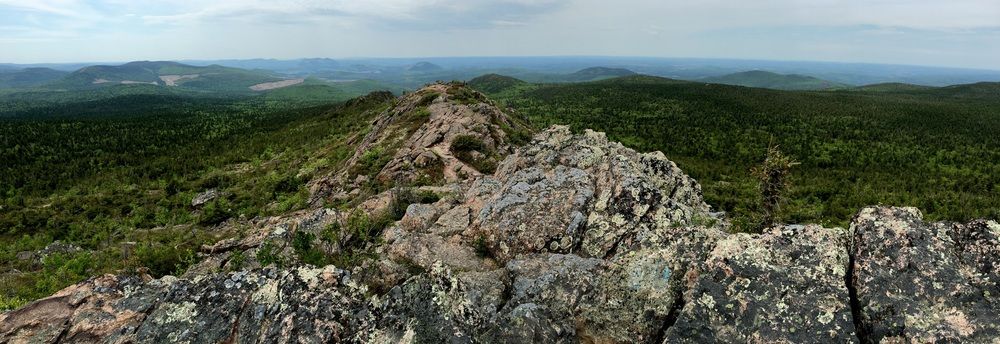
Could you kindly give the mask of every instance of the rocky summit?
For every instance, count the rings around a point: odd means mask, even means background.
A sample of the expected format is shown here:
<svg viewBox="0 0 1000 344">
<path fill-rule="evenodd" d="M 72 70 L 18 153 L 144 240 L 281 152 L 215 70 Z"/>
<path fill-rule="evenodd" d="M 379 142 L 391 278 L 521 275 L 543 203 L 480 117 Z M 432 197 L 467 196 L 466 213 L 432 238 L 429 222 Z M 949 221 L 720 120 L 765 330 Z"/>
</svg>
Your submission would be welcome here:
<svg viewBox="0 0 1000 344">
<path fill-rule="evenodd" d="M 182 276 L 154 279 L 141 273 L 98 276 L 0 316 L 0 342 L 21 343 L 283 343 L 287 342 L 414 343 L 560 343 L 843 342 L 878 343 L 943 342 L 1000 343 L 1000 223 L 980 220 L 965 224 L 925 222 L 917 208 L 870 207 L 859 211 L 847 229 L 805 225 L 776 226 L 760 234 L 730 233 L 729 220 L 703 202 L 700 185 L 659 152 L 641 153 L 609 140 L 603 133 L 557 126 L 529 135 L 525 123 L 461 84 L 435 84 L 397 99 L 358 140 L 355 155 L 336 173 L 312 181 L 313 209 L 273 217 L 227 222 L 245 233 L 202 248 L 201 261 Z M 315 254 L 340 257 L 319 267 L 309 263 Z"/>
</svg>

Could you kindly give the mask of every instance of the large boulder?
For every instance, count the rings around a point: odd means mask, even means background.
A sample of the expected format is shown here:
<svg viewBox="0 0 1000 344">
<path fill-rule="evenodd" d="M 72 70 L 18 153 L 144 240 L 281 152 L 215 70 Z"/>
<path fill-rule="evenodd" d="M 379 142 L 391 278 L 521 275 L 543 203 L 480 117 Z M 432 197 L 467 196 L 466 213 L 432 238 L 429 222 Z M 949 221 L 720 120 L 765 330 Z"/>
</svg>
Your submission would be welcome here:
<svg viewBox="0 0 1000 344">
<path fill-rule="evenodd" d="M 288 341 L 317 343 L 366 340 L 375 327 L 375 318 L 363 296 L 366 290 L 351 279 L 349 273 L 329 266 L 325 268 L 302 268 L 280 271 L 273 269 L 204 275 L 191 280 L 169 277 L 142 283 L 126 277 L 105 276 L 93 279 L 67 289 L 49 298 L 38 301 L 20 310 L 0 316 L 0 342 L 130 343 L 135 342 L 209 343 L 244 342 L 278 343 Z"/>
<path fill-rule="evenodd" d="M 704 263 L 687 276 L 689 285 L 684 298 L 685 304 L 676 321 L 667 331 L 664 343 L 687 342 L 693 343 L 710 342 L 738 343 L 757 342 L 789 342 L 793 343 L 820 342 L 842 343 L 857 342 L 851 310 L 849 291 L 845 283 L 849 259 L 846 248 L 848 237 L 843 229 L 829 229 L 814 225 L 777 227 L 761 235 L 736 234 L 719 241 Z"/>
<path fill-rule="evenodd" d="M 580 135 L 573 135 L 567 126 L 554 126 L 536 135 L 532 143 L 504 159 L 494 177 L 500 188 L 487 198 L 477 215 L 478 235 L 482 236 L 495 257 L 506 261 L 521 253 L 545 252 L 562 253 L 578 253 L 582 256 L 604 258 L 671 240 L 675 228 L 717 221 L 710 214 L 710 208 L 702 199 L 700 186 L 660 153 L 638 153 L 606 138 L 604 134 L 588 130 Z"/>
<path fill-rule="evenodd" d="M 896 208 L 873 207 L 863 209 L 855 218 L 851 226 L 854 237 L 852 286 L 856 291 L 856 303 L 860 336 L 868 342 L 945 342 L 996 343 L 1000 335 L 1000 226 L 993 221 L 977 221 L 966 224 L 923 222 L 921 213 L 916 208 Z"/>
</svg>

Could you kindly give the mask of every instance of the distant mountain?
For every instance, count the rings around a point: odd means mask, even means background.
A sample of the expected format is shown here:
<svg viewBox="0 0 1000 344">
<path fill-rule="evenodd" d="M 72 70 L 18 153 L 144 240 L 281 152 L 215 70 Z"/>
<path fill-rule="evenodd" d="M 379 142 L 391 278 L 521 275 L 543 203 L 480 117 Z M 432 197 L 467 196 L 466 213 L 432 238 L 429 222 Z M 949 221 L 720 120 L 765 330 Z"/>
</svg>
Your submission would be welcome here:
<svg viewBox="0 0 1000 344">
<path fill-rule="evenodd" d="M 979 83 L 956 85 L 949 86 L 938 88 L 934 91 L 940 94 L 957 97 L 985 97 L 996 98 L 1000 97 L 1000 82 L 979 82 Z"/>
<path fill-rule="evenodd" d="M 180 61 L 184 63 L 197 66 L 205 66 L 218 65 L 228 67 L 252 70 L 266 70 L 286 74 L 302 75 L 320 72 L 325 72 L 337 70 L 343 67 L 338 61 L 327 58 L 307 58 L 303 59 L 284 60 L 270 59 L 254 59 L 232 60 L 202 60 Z"/>
<path fill-rule="evenodd" d="M 144 84 L 200 91 L 238 91 L 263 90 L 288 86 L 301 83 L 303 79 L 289 80 L 277 77 L 266 71 L 252 71 L 215 65 L 202 67 L 164 61 L 137 61 L 115 66 L 103 65 L 85 67 L 68 75 L 64 78 L 47 86 L 51 88 L 68 89 L 82 89 L 127 84 Z"/>
<path fill-rule="evenodd" d="M 408 66 L 407 71 L 414 72 L 435 72 L 440 71 L 445 69 L 438 65 L 428 62 L 419 62 L 409 67 Z"/>
<path fill-rule="evenodd" d="M 593 82 L 598 84 L 619 85 L 657 85 L 680 84 L 691 84 L 695 82 L 683 80 L 678 80 L 669 78 L 639 74 L 599 80 Z"/>
<path fill-rule="evenodd" d="M 850 90 L 854 91 L 877 92 L 903 92 L 922 91 L 935 89 L 935 87 L 929 86 L 917 85 L 905 83 L 879 83 L 877 84 L 866 85 L 852 88 Z"/>
<path fill-rule="evenodd" d="M 636 75 L 637 73 L 628 69 L 620 68 L 598 67 L 589 67 L 591 68 L 586 68 L 567 75 L 567 79 L 571 81 L 589 81 L 612 78 L 632 75 Z"/>
<path fill-rule="evenodd" d="M 887 83 L 867 85 L 850 89 L 850 91 L 869 92 L 903 93 L 912 94 L 927 94 L 945 97 L 970 98 L 988 98 L 993 99 L 1000 98 L 1000 82 L 980 82 L 976 83 L 952 85 L 943 87 L 937 87 L 907 84 L 903 83 Z"/>
<path fill-rule="evenodd" d="M 322 71 L 336 70 L 337 68 L 341 67 L 340 63 L 335 60 L 327 58 L 310 58 L 298 60 L 297 68 L 303 71 L 313 72 Z"/>
<path fill-rule="evenodd" d="M 809 76 L 794 74 L 781 74 L 765 71 L 755 70 L 714 77 L 710 77 L 699 80 L 710 83 L 783 90 L 825 90 L 846 88 L 850 86 L 843 84 L 829 81 Z"/>
<path fill-rule="evenodd" d="M 527 84 L 526 82 L 512 77 L 496 74 L 486 74 L 472 79 L 468 81 L 469 86 L 482 92 L 489 93 L 495 93 L 510 89 L 517 86 Z"/>
<path fill-rule="evenodd" d="M 7 69 L 0 71 L 0 88 L 11 88 L 32 87 L 41 85 L 55 81 L 64 77 L 69 73 L 48 68 L 27 68 L 25 69 Z"/>
</svg>

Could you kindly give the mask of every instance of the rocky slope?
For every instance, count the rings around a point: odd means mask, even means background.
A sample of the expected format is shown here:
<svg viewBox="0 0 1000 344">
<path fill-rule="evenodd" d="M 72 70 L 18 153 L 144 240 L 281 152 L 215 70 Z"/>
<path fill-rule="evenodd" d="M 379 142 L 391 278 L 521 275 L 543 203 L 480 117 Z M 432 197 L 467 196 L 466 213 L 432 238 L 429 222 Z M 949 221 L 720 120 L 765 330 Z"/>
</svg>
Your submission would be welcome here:
<svg viewBox="0 0 1000 344">
<path fill-rule="evenodd" d="M 369 343 L 508 342 L 663 343 L 686 342 L 997 342 L 1000 335 L 1000 224 L 984 220 L 965 224 L 923 222 L 917 209 L 877 207 L 862 209 L 847 230 L 810 225 L 777 227 L 762 234 L 728 234 L 728 222 L 702 201 L 700 186 L 660 153 L 637 153 L 592 130 L 573 135 L 567 127 L 553 126 L 518 148 L 514 143 L 523 127 L 481 96 L 459 85 L 434 85 L 399 99 L 372 127 L 343 171 L 313 182 L 317 208 L 239 224 L 246 234 L 203 248 L 203 262 L 180 277 L 99 276 L 0 317 L 0 342 L 360 342 Z M 321 267 L 306 264 L 313 251 L 340 259 Z M 401 214 L 374 225 L 395 209 Z"/>
</svg>

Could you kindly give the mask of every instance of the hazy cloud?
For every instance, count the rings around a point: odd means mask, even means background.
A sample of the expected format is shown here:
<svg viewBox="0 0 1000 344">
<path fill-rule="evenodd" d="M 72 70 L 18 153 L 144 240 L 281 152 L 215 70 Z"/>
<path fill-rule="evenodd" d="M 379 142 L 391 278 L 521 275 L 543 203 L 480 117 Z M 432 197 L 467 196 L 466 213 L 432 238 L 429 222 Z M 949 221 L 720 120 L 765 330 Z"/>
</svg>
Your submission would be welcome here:
<svg viewBox="0 0 1000 344">
<path fill-rule="evenodd" d="M 0 61 L 53 61 L 264 57 L 289 58 L 309 56 L 544 55 L 624 55 L 890 62 L 1000 68 L 1000 5 L 998 0 L 698 0 L 422 0 L 176 0 L 172 1 L 124 0 L 0 0 Z"/>
</svg>

